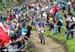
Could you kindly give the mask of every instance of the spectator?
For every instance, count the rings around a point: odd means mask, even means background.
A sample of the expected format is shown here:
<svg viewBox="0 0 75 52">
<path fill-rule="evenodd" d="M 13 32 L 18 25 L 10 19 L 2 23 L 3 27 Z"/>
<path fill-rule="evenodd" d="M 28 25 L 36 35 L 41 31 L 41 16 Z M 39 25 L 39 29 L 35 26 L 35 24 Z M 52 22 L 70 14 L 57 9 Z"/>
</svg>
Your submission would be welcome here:
<svg viewBox="0 0 75 52">
<path fill-rule="evenodd" d="M 36 25 L 35 18 L 33 15 L 32 20 L 32 25 L 35 26 Z"/>
<path fill-rule="evenodd" d="M 58 22 L 55 16 L 53 19 L 54 28 L 53 26 L 53 34 L 56 34 L 57 32 L 57 26 L 58 28 L 57 23 Z"/>
<path fill-rule="evenodd" d="M 64 1 L 62 1 L 61 6 L 62 6 L 62 10 L 66 10 L 66 2 Z"/>
<path fill-rule="evenodd" d="M 73 31 L 72 31 L 74 27 L 74 24 L 72 20 L 72 15 L 70 14 L 68 14 L 66 20 L 66 32 L 67 30 L 66 35 L 66 39 L 70 38 L 69 37 L 69 34 L 71 34 L 72 39 L 73 37 Z"/>
<path fill-rule="evenodd" d="M 61 29 L 62 23 L 62 18 L 60 10 L 58 10 L 56 14 L 56 17 L 58 21 L 57 26 L 58 24 L 58 32 L 61 33 Z"/>
<path fill-rule="evenodd" d="M 73 8 L 74 12 L 75 10 L 75 0 L 74 0 L 72 4 Z"/>
<path fill-rule="evenodd" d="M 69 38 L 70 33 L 71 35 L 72 40 L 74 36 L 74 33 L 75 29 L 74 31 L 75 26 L 75 22 L 69 24 L 69 29 L 66 33 L 66 38 L 68 41 Z"/>
<path fill-rule="evenodd" d="M 70 14 L 71 6 L 71 2 L 69 0 L 67 4 L 68 6 L 68 11 Z"/>
</svg>

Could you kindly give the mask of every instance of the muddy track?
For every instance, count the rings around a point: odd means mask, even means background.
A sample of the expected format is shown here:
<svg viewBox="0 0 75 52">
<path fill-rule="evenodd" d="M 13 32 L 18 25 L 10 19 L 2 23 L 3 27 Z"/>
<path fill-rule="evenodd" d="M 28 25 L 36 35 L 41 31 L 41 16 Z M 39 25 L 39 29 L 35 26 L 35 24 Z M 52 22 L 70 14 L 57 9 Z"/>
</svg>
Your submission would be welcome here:
<svg viewBox="0 0 75 52">
<path fill-rule="evenodd" d="M 60 44 L 56 42 L 51 38 L 49 37 L 45 37 L 46 43 L 45 45 L 42 45 L 39 40 L 38 35 L 38 34 L 35 30 L 34 32 L 33 30 L 32 35 L 30 39 L 30 41 L 31 41 L 33 45 L 32 46 L 34 50 L 34 52 L 65 52 L 65 50 L 63 46 L 63 45 Z"/>
</svg>

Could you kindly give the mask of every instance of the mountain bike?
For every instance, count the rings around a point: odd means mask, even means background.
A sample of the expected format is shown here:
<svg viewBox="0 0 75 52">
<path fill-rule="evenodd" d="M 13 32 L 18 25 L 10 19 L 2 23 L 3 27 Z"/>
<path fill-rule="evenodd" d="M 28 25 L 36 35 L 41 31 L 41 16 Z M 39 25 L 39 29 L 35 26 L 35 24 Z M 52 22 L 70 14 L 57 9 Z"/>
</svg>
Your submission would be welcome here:
<svg viewBox="0 0 75 52">
<path fill-rule="evenodd" d="M 44 30 L 42 29 L 41 28 L 39 36 L 41 44 L 45 44 L 45 41 Z"/>
</svg>

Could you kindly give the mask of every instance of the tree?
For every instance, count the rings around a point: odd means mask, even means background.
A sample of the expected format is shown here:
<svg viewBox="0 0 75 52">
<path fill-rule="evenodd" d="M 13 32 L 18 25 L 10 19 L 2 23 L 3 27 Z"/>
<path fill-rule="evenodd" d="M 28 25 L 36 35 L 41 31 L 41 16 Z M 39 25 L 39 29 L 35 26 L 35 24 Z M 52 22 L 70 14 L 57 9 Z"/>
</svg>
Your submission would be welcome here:
<svg viewBox="0 0 75 52">
<path fill-rule="evenodd" d="M 0 3 L 2 3 L 2 0 L 0 0 Z"/>
<path fill-rule="evenodd" d="M 24 0 L 17 0 L 18 4 L 21 4 L 26 1 Z"/>
</svg>

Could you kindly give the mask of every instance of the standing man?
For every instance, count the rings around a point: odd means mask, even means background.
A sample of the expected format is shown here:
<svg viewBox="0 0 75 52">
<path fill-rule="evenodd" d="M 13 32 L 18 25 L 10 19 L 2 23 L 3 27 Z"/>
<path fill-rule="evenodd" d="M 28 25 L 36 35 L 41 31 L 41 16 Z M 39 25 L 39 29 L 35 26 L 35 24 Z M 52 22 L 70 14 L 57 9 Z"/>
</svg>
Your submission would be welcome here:
<svg viewBox="0 0 75 52">
<path fill-rule="evenodd" d="M 61 29 L 62 23 L 62 18 L 60 8 L 58 11 L 57 9 L 56 15 L 55 15 L 58 21 L 57 26 L 58 24 L 58 32 L 61 33 Z M 57 8 L 58 10 L 58 7 Z"/>
</svg>

